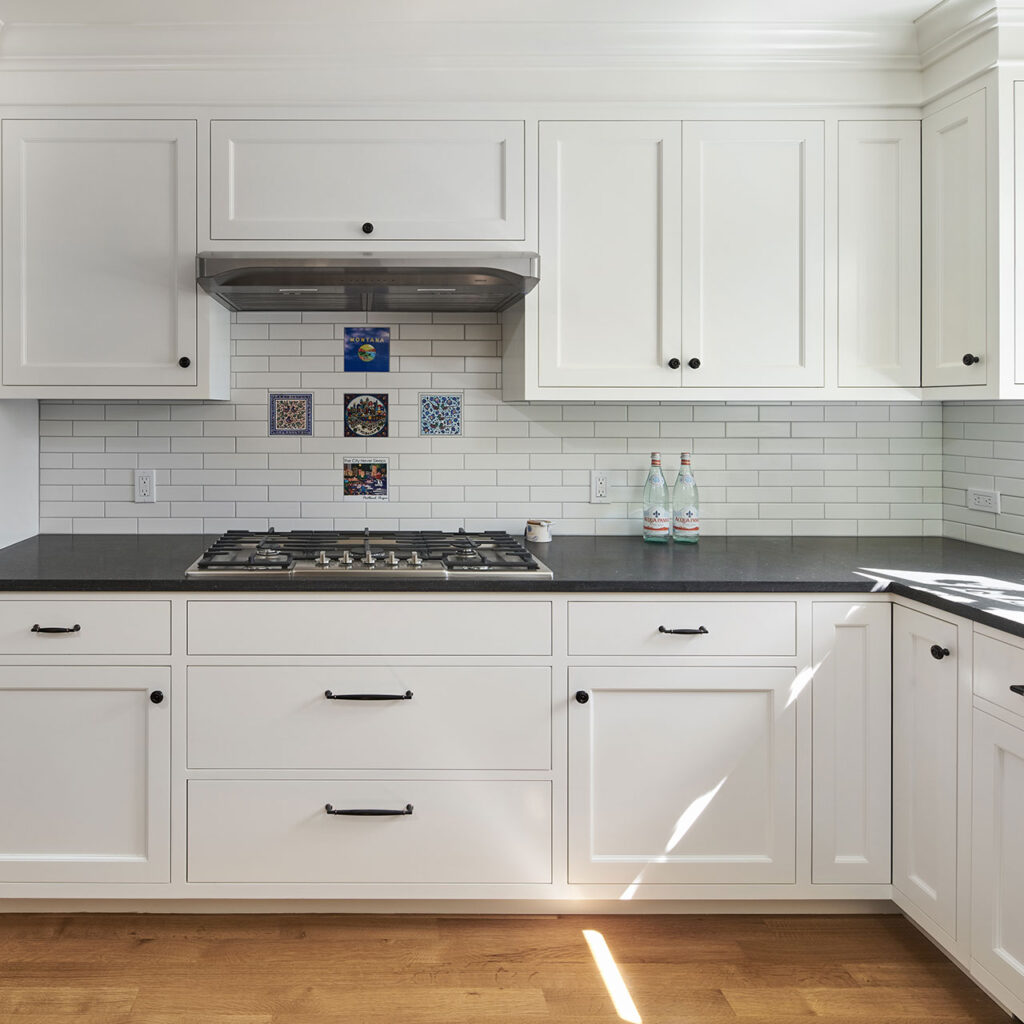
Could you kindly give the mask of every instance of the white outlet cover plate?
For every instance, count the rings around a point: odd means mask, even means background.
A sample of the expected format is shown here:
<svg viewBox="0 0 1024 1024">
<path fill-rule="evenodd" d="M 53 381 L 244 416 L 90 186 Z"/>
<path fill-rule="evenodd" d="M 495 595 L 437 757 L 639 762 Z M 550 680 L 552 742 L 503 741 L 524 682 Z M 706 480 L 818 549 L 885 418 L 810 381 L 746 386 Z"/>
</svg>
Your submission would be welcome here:
<svg viewBox="0 0 1024 1024">
<path fill-rule="evenodd" d="M 967 507 L 972 510 L 1000 514 L 1000 492 L 981 489 L 967 489 Z"/>
</svg>

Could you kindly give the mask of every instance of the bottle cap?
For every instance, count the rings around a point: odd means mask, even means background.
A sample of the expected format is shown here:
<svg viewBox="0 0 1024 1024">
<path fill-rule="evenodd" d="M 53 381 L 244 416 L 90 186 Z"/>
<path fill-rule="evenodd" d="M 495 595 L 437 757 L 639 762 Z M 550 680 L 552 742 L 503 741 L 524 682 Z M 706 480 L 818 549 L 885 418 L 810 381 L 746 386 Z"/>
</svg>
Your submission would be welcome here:
<svg viewBox="0 0 1024 1024">
<path fill-rule="evenodd" d="M 691 465 L 691 455 L 687 452 L 683 452 L 681 455 L 681 465 Z"/>
<path fill-rule="evenodd" d="M 661 456 L 660 452 L 651 452 L 651 464 L 661 466 Z"/>
</svg>

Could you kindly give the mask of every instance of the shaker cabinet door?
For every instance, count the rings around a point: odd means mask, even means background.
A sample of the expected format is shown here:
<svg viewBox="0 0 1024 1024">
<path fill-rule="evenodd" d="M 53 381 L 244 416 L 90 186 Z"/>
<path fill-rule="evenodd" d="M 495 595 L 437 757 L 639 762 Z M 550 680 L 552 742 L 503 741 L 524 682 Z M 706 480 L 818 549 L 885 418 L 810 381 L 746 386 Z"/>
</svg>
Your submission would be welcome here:
<svg viewBox="0 0 1024 1024">
<path fill-rule="evenodd" d="M 824 379 L 824 125 L 819 122 L 685 122 L 683 125 L 682 277 L 683 382 L 686 387 L 822 387 Z"/>
<path fill-rule="evenodd" d="M 540 126 L 540 209 L 539 230 L 542 280 L 538 287 L 539 349 L 539 382 L 541 386 L 630 388 L 679 387 L 679 319 L 680 311 L 679 222 L 680 122 L 542 122 Z"/>
<path fill-rule="evenodd" d="M 4 120 L 2 138 L 3 386 L 104 387 L 112 394 L 118 387 L 180 386 L 184 389 L 197 384 L 196 201 L 196 125 L 192 120 Z"/>
</svg>

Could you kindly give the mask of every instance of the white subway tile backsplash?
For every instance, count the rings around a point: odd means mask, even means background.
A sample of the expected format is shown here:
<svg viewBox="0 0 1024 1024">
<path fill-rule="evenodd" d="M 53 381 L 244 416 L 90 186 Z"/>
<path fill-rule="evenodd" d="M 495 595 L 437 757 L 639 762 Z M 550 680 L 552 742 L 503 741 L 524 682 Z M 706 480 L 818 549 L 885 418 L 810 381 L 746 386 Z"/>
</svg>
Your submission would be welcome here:
<svg viewBox="0 0 1024 1024">
<path fill-rule="evenodd" d="M 1024 409 L 989 405 L 941 408 L 937 403 L 890 405 L 879 403 L 506 403 L 501 400 L 500 328 L 494 315 L 239 314 L 232 325 L 234 386 L 231 403 L 40 402 L 42 529 L 48 532 L 215 532 L 231 529 L 362 527 L 416 529 L 491 528 L 519 532 L 526 517 L 541 516 L 556 520 L 558 533 L 638 534 L 641 495 L 651 449 L 661 449 L 671 479 L 680 450 L 692 451 L 703 496 L 703 530 L 709 535 L 940 534 L 946 509 L 946 532 L 1018 538 L 1024 551 L 1024 503 L 1006 505 L 1004 516 L 968 520 L 955 511 L 970 479 L 1000 480 L 1024 500 Z M 341 349 L 345 326 L 369 323 L 392 326 L 392 373 L 344 373 Z M 348 455 L 386 456 L 390 461 L 392 500 L 366 503 L 341 500 L 342 461 Z M 314 393 L 314 436 L 268 437 L 267 390 L 306 390 Z M 389 393 L 390 437 L 375 439 L 344 437 L 344 395 L 362 390 Z M 419 437 L 419 391 L 454 390 L 464 393 L 462 436 Z M 139 467 L 157 469 L 157 503 L 142 505 L 131 502 L 131 471 Z M 608 471 L 612 502 L 589 503 L 589 474 L 594 467 Z"/>
</svg>

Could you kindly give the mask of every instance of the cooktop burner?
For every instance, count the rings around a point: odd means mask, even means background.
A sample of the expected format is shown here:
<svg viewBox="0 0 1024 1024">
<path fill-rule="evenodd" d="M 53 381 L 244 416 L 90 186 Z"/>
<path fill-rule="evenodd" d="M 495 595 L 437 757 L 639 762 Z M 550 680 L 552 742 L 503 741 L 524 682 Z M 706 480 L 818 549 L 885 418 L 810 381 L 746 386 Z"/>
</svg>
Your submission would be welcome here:
<svg viewBox="0 0 1024 1024">
<path fill-rule="evenodd" d="M 462 574 L 479 573 L 510 578 L 551 579 L 554 574 L 517 539 L 502 531 L 489 531 L 448 533 L 439 531 L 358 532 L 352 531 L 268 531 L 264 532 L 228 531 L 187 569 L 187 576 L 228 575 L 305 575 L 373 572 L 385 576 L 449 578 Z"/>
</svg>

